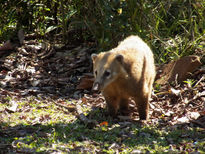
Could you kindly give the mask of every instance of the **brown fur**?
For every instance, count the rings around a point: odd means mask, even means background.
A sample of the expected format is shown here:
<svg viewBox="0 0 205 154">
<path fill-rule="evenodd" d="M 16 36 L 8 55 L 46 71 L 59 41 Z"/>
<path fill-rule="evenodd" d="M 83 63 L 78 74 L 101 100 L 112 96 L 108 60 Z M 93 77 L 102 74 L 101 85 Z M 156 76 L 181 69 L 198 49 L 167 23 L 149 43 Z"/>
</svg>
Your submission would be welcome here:
<svg viewBox="0 0 205 154">
<path fill-rule="evenodd" d="M 155 71 L 154 60 L 152 52 L 148 46 L 137 36 L 130 36 L 123 41 L 115 48 L 108 52 L 103 52 L 97 55 L 95 54 L 91 55 L 93 62 L 93 69 L 95 77 L 95 81 L 93 87 L 94 90 L 100 90 L 105 98 L 109 112 L 111 115 L 115 116 L 119 110 L 123 112 L 128 112 L 128 101 L 131 97 L 135 102 L 138 108 L 139 115 L 141 120 L 145 120 L 148 119 L 149 103 L 150 95 L 151 97 L 152 86 L 155 76 Z"/>
</svg>

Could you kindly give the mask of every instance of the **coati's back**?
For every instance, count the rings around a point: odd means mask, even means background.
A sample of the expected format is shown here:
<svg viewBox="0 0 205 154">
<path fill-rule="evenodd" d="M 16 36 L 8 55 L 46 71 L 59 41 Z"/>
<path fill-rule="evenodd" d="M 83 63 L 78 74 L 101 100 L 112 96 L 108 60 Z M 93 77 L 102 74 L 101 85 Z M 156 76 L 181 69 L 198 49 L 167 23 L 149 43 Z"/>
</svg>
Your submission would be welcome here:
<svg viewBox="0 0 205 154">
<path fill-rule="evenodd" d="M 115 48 L 108 52 L 103 52 L 97 55 L 95 54 L 92 55 L 95 80 L 93 87 L 93 90 L 98 90 L 102 91 L 107 103 L 109 110 L 111 114 L 116 114 L 117 110 L 123 108 L 127 108 L 128 101 L 129 97 L 134 98 L 139 110 L 140 115 L 140 119 L 147 119 L 148 108 L 147 106 L 151 92 L 153 81 L 154 81 L 155 73 L 154 61 L 152 52 L 148 46 L 137 36 L 130 36 L 123 41 Z"/>
<path fill-rule="evenodd" d="M 120 44 L 113 50 L 119 54 L 122 54 L 124 58 L 124 64 L 126 68 L 130 73 L 136 80 L 142 80 L 142 78 L 146 73 L 146 77 L 156 78 L 155 77 L 155 68 L 153 54 L 151 50 L 147 44 L 140 38 L 137 36 L 132 36 L 134 35 L 127 37 L 124 41 L 120 42 Z"/>
</svg>

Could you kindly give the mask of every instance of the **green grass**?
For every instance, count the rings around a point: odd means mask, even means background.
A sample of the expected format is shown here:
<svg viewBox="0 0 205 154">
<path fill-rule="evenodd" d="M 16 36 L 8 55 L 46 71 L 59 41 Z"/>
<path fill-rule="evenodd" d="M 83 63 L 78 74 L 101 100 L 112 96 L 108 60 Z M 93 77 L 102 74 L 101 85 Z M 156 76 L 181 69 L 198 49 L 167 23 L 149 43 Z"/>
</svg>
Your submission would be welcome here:
<svg viewBox="0 0 205 154">
<path fill-rule="evenodd" d="M 166 153 L 170 151 L 170 147 L 172 147 L 172 152 L 181 152 L 182 150 L 187 151 L 195 149 L 201 152 L 205 152 L 205 134 L 202 130 L 195 128 L 188 128 L 178 127 L 174 128 L 170 127 L 161 127 L 153 125 L 142 125 L 136 122 L 131 122 L 127 123 L 118 121 L 104 115 L 105 110 L 99 110 L 91 111 L 88 106 L 86 109 L 87 116 L 99 123 L 106 121 L 108 122 L 108 126 L 105 125 L 101 126 L 98 124 L 94 126 L 90 127 L 80 121 L 75 117 L 77 116 L 75 112 L 70 112 L 65 109 L 60 107 L 49 101 L 34 99 L 26 99 L 28 100 L 18 102 L 19 106 L 17 112 L 13 113 L 6 113 L 5 108 L 10 106 L 6 103 L 0 103 L 0 109 L 3 119 L 1 119 L 0 128 L 1 135 L 0 138 L 0 144 L 8 144 L 10 148 L 16 151 L 23 152 L 28 151 L 33 153 L 36 152 L 50 152 L 59 151 L 63 153 L 71 152 L 72 153 L 80 152 L 85 153 L 96 152 L 115 153 L 117 149 L 120 153 L 129 153 L 138 150 L 144 153 L 148 151 L 152 153 Z M 68 103 L 73 101 L 67 101 Z"/>
</svg>

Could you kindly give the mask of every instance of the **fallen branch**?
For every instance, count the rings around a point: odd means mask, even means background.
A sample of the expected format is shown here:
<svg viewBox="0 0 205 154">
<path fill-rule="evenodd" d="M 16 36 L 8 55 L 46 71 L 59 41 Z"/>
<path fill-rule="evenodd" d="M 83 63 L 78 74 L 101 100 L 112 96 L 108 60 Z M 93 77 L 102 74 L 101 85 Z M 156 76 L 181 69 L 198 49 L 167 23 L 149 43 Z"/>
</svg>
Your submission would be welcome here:
<svg viewBox="0 0 205 154">
<path fill-rule="evenodd" d="M 191 121 L 191 122 L 198 125 L 203 128 L 205 128 L 205 124 L 204 124 L 201 122 L 197 120 L 195 120 Z"/>
<path fill-rule="evenodd" d="M 205 91 L 204 91 L 200 93 L 198 93 L 192 98 L 186 102 L 187 104 L 199 98 L 200 97 L 205 96 Z"/>
<path fill-rule="evenodd" d="M 82 110 L 81 106 L 78 104 L 76 106 L 76 112 L 77 110 L 79 120 L 80 120 L 87 126 L 92 127 L 96 125 L 96 122 L 93 120 L 88 119 L 83 113 Z"/>
<path fill-rule="evenodd" d="M 205 76 L 202 76 L 200 79 L 194 86 L 195 88 L 203 79 L 204 81 Z"/>
</svg>

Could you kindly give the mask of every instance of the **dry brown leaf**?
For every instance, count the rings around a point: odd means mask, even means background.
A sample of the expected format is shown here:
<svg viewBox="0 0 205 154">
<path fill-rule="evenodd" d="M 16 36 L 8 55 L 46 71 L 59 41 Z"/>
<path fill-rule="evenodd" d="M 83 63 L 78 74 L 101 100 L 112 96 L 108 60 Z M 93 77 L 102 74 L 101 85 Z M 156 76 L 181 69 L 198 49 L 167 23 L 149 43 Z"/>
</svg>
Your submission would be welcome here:
<svg viewBox="0 0 205 154">
<path fill-rule="evenodd" d="M 99 125 L 102 126 L 108 126 L 108 122 L 106 121 L 101 122 Z"/>
<path fill-rule="evenodd" d="M 84 89 L 91 89 L 94 81 L 94 77 L 89 75 L 84 75 L 81 79 L 80 83 L 76 88 L 77 90 Z"/>
<path fill-rule="evenodd" d="M 8 108 L 5 109 L 9 112 L 12 112 L 13 113 L 17 111 L 18 103 L 14 101 L 11 102 L 12 106 Z"/>
<path fill-rule="evenodd" d="M 182 82 L 180 81 L 186 80 L 186 79 L 190 74 L 191 73 L 197 68 L 201 65 L 200 58 L 200 57 L 194 55 L 190 55 L 190 56 L 183 57 L 175 61 L 171 61 L 171 62 L 163 66 L 162 70 L 162 74 L 157 76 L 161 77 L 155 82 L 158 84 L 166 84 L 167 82 L 171 82 L 176 80 L 177 77 L 177 81 Z"/>
<path fill-rule="evenodd" d="M 9 41 L 7 41 L 2 45 L 4 46 L 0 46 L 0 51 L 5 51 L 14 49 L 13 44 L 12 45 L 11 41 L 7 40 Z"/>
</svg>

